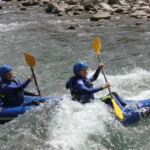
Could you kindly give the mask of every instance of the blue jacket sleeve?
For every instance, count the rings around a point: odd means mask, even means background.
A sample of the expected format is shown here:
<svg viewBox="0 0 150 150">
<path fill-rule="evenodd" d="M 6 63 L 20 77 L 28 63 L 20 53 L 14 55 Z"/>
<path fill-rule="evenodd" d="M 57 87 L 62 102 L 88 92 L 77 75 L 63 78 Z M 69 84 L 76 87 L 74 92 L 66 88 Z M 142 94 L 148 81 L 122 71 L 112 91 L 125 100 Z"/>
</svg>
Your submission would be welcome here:
<svg viewBox="0 0 150 150">
<path fill-rule="evenodd" d="M 5 86 L 3 90 L 10 92 L 9 91 L 9 90 L 13 90 L 20 91 L 27 87 L 27 85 L 32 81 L 29 79 L 27 80 L 21 84 L 17 86 L 16 86 L 11 85 Z"/>
<path fill-rule="evenodd" d="M 29 79 L 27 80 L 21 84 L 17 87 L 14 87 L 14 88 L 22 90 L 28 86 L 28 84 L 32 81 Z"/>
<path fill-rule="evenodd" d="M 95 93 L 99 91 L 103 90 L 102 87 L 94 88 L 93 87 L 89 88 L 85 86 L 83 81 L 81 80 L 77 80 L 75 83 L 75 88 L 81 92 L 90 93 L 90 94 Z"/>
<path fill-rule="evenodd" d="M 102 69 L 98 67 L 96 71 L 93 76 L 88 79 L 92 82 L 95 81 L 98 77 L 101 70 Z"/>
</svg>

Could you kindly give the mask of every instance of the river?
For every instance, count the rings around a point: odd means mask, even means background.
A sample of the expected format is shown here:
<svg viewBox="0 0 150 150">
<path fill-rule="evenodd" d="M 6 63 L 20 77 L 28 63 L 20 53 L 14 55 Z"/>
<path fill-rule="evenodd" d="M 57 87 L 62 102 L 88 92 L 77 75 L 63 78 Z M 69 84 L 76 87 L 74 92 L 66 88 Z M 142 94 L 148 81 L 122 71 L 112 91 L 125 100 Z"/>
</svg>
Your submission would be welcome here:
<svg viewBox="0 0 150 150">
<path fill-rule="evenodd" d="M 37 63 L 34 69 L 36 73 L 37 79 L 40 89 L 44 95 L 63 97 L 66 99 L 57 106 L 50 104 L 44 104 L 36 109 L 31 110 L 8 123 L 0 126 L 0 140 L 1 150 L 90 150 L 148 150 L 150 146 L 149 139 L 150 120 L 148 116 L 132 126 L 126 127 L 121 125 L 108 110 L 102 102 L 98 101 L 84 106 L 78 103 L 71 101 L 69 93 L 65 88 L 65 83 L 68 78 L 73 75 L 72 67 L 75 62 L 80 60 L 87 62 L 90 68 L 89 75 L 92 75 L 98 64 L 98 59 L 94 52 L 92 45 L 94 38 L 98 36 L 101 40 L 102 46 L 101 51 L 101 55 L 107 77 L 111 84 L 111 89 L 119 94 L 125 99 L 132 99 L 137 100 L 150 98 L 150 66 L 149 68 L 150 45 L 149 41 L 150 37 L 150 22 L 143 20 L 138 20 L 131 18 L 126 15 L 118 17 L 113 16 L 111 20 L 107 20 L 96 22 L 91 22 L 85 14 L 78 17 L 59 17 L 54 15 L 46 14 L 41 10 L 32 9 L 27 11 L 20 11 L 18 8 L 13 7 L 0 11 L 0 64 L 6 63 L 12 65 L 16 76 L 23 82 L 31 73 L 30 70 L 24 59 L 23 52 L 28 52 L 35 56 Z M 101 74 L 94 86 L 99 86 L 104 84 L 104 79 Z M 67 27 L 73 23 L 79 25 L 75 30 L 68 30 Z M 109 93 L 105 90 L 95 95 L 101 97 Z M 28 86 L 28 90 L 36 91 L 34 83 Z M 137 22 L 142 22 L 142 25 L 136 25 Z"/>
</svg>

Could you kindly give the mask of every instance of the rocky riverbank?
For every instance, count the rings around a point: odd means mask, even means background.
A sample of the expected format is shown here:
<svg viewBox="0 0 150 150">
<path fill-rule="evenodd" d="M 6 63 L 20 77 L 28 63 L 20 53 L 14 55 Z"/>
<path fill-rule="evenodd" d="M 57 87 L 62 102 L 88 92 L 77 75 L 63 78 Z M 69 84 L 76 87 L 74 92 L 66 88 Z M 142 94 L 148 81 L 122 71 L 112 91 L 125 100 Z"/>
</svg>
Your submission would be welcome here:
<svg viewBox="0 0 150 150">
<path fill-rule="evenodd" d="M 112 15 L 125 14 L 127 14 L 132 17 L 138 18 L 142 18 L 149 19 L 150 17 L 150 2 L 149 0 L 145 1 L 127 1 L 129 0 L 123 1 L 119 1 L 113 0 L 105 1 L 91 0 L 87 1 L 83 0 L 65 0 L 67 1 L 55 2 L 50 2 L 47 4 L 46 11 L 48 13 L 56 13 L 61 16 L 62 15 L 66 14 L 71 15 L 79 15 L 84 11 L 85 11 L 90 14 L 91 14 L 90 20 L 93 21 L 97 21 L 101 19 L 110 19 Z"/>
<path fill-rule="evenodd" d="M 51 13 L 60 16 L 68 15 L 71 16 L 78 16 L 82 14 L 82 13 L 86 13 L 89 15 L 89 19 L 92 21 L 98 21 L 101 19 L 109 19 L 113 16 L 116 16 L 126 14 L 132 17 L 140 19 L 138 18 L 143 18 L 147 20 L 150 20 L 150 0 L 101 0 L 3 0 L 5 1 L 1 1 L 0 6 L 1 9 L 5 9 L 6 6 L 10 6 L 14 5 L 21 8 L 19 9 L 23 11 L 27 10 L 32 7 L 37 7 L 35 8 L 42 7 L 44 11 L 45 9 L 45 13 Z"/>
</svg>

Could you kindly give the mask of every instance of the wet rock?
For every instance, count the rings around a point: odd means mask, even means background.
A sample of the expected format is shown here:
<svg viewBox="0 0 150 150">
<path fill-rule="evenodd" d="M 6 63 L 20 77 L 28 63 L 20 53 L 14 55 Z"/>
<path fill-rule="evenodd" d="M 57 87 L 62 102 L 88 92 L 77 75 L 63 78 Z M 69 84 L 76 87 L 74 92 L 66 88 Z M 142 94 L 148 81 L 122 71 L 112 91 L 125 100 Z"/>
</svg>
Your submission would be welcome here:
<svg viewBox="0 0 150 150">
<path fill-rule="evenodd" d="M 47 5 L 46 12 L 49 13 L 59 13 L 60 12 L 58 4 L 53 2 L 51 2 Z"/>
<path fill-rule="evenodd" d="M 66 12 L 71 11 L 72 11 L 75 6 L 76 5 L 69 5 L 67 9 L 66 7 Z"/>
<path fill-rule="evenodd" d="M 40 4 L 39 2 L 35 1 L 36 2 L 32 2 L 31 1 L 30 6 L 36 6 Z"/>
<path fill-rule="evenodd" d="M 39 6 L 40 7 L 44 7 L 46 6 L 42 4 L 44 3 L 40 3 Z"/>
<path fill-rule="evenodd" d="M 73 8 L 74 11 L 83 11 L 84 10 L 83 6 L 79 5 L 75 5 Z"/>
<path fill-rule="evenodd" d="M 123 11 L 122 14 L 130 14 L 132 12 L 130 11 Z"/>
<path fill-rule="evenodd" d="M 65 14 L 65 12 L 61 12 L 56 15 L 60 16 L 64 16 Z"/>
<path fill-rule="evenodd" d="M 91 11 L 88 11 L 89 14 L 94 14 L 96 12 L 89 10 Z"/>
<path fill-rule="evenodd" d="M 116 4 L 115 6 L 115 4 L 111 6 L 113 7 L 111 8 L 115 9 L 119 7 L 120 6 Z"/>
<path fill-rule="evenodd" d="M 138 4 L 141 6 L 148 6 L 148 4 L 147 3 L 143 1 L 139 1 Z"/>
<path fill-rule="evenodd" d="M 59 3 L 59 10 L 63 12 L 64 11 L 66 11 L 69 5 L 63 2 Z"/>
<path fill-rule="evenodd" d="M 89 3 L 90 4 L 86 4 L 84 7 L 85 10 L 88 11 L 93 10 L 94 6 L 93 4 Z"/>
<path fill-rule="evenodd" d="M 124 9 L 120 8 L 115 9 L 115 12 L 118 13 L 123 13 L 124 11 Z"/>
<path fill-rule="evenodd" d="M 43 3 L 43 5 L 46 5 L 50 2 L 45 0 L 44 0 Z"/>
<path fill-rule="evenodd" d="M 91 11 L 94 11 L 96 13 L 100 10 L 98 6 L 94 6 L 93 10 Z"/>
<path fill-rule="evenodd" d="M 145 6 L 141 7 L 141 10 L 143 10 L 148 13 L 150 13 L 150 7 L 148 6 Z"/>
<path fill-rule="evenodd" d="M 135 11 L 133 14 L 132 12 L 130 16 L 132 17 L 139 18 L 145 16 L 147 16 L 147 13 L 143 11 Z"/>
<path fill-rule="evenodd" d="M 80 13 L 76 11 L 72 13 L 74 14 L 72 15 L 80 15 Z"/>
<path fill-rule="evenodd" d="M 66 13 L 70 16 L 73 16 L 73 13 L 71 12 Z"/>
<path fill-rule="evenodd" d="M 122 6 L 126 6 L 130 4 L 126 3 L 128 2 L 122 1 L 117 2 Z"/>
<path fill-rule="evenodd" d="M 22 5 L 23 6 L 35 6 L 39 5 L 39 2 L 35 2 L 25 1 L 27 2 L 23 2 Z"/>
<path fill-rule="evenodd" d="M 105 3 L 101 3 L 98 5 L 102 8 L 104 9 L 102 10 L 111 11 L 109 12 L 113 11 L 113 8 L 109 5 Z"/>
<path fill-rule="evenodd" d="M 20 10 L 24 10 L 23 11 L 28 9 L 25 7 L 21 7 Z"/>
<path fill-rule="evenodd" d="M 116 4 L 120 1 L 118 0 L 108 0 L 108 4 L 113 5 L 111 4 Z"/>
<path fill-rule="evenodd" d="M 71 26 L 70 25 L 67 29 L 75 30 L 76 28 L 77 27 Z"/>
<path fill-rule="evenodd" d="M 79 28 L 79 25 L 75 24 L 71 24 L 73 25 L 70 25 L 67 29 L 75 30 L 78 26 Z"/>
<path fill-rule="evenodd" d="M 86 5 L 90 3 L 91 4 L 95 5 L 99 3 L 98 0 L 81 0 L 81 5 L 85 6 Z"/>
<path fill-rule="evenodd" d="M 146 16 L 142 16 L 142 18 L 146 20 L 147 19 L 149 18 Z"/>
<path fill-rule="evenodd" d="M 101 19 L 110 19 L 111 17 L 110 13 L 106 12 L 99 11 L 98 13 L 93 15 L 90 19 L 92 21 L 97 21 Z"/>
<path fill-rule="evenodd" d="M 137 7 L 133 6 L 132 8 L 132 12 L 133 11 L 139 10 L 139 7 Z"/>
<path fill-rule="evenodd" d="M 65 0 L 65 4 L 66 3 L 69 5 L 75 5 L 81 1 L 79 0 Z"/>
<path fill-rule="evenodd" d="M 3 1 L 8 2 L 13 0 L 0 0 Z"/>
<path fill-rule="evenodd" d="M 30 6 L 30 2 L 28 1 L 26 1 L 22 3 L 22 6 Z"/>
<path fill-rule="evenodd" d="M 144 23 L 140 22 L 136 22 L 136 25 L 142 25 Z"/>
</svg>

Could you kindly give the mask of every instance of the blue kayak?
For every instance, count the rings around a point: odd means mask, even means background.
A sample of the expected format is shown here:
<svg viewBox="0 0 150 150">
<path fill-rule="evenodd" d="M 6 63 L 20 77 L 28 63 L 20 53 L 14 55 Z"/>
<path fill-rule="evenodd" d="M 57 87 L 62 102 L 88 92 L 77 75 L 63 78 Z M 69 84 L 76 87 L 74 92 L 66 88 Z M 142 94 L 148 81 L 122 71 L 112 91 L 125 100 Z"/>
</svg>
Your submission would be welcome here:
<svg viewBox="0 0 150 150">
<path fill-rule="evenodd" d="M 113 97 L 117 106 L 120 108 L 124 117 L 123 119 L 119 120 L 124 126 L 130 125 L 136 122 L 146 115 L 149 112 L 150 108 L 150 99 L 142 100 L 138 101 L 132 100 L 123 100 L 117 93 L 113 93 Z M 14 119 L 14 118 L 18 117 L 19 114 L 24 114 L 26 111 L 37 107 L 36 105 L 25 105 L 9 107 L 4 107 L 2 102 L 0 100 L 0 124 L 3 124 Z M 24 97 L 25 104 L 31 103 L 33 101 L 42 102 L 49 101 L 53 101 L 54 104 L 58 104 L 58 102 L 57 100 L 61 101 L 64 99 L 62 98 L 59 99 L 55 97 L 34 97 L 30 96 L 28 97 Z M 112 104 L 110 96 L 106 96 L 100 99 L 102 101 L 107 104 L 113 109 L 113 104 Z"/>
<path fill-rule="evenodd" d="M 142 100 L 124 100 L 116 93 L 112 93 L 113 95 L 113 97 L 115 101 L 115 103 L 119 109 L 120 109 L 122 114 L 123 114 L 123 119 L 119 119 L 122 124 L 125 126 L 131 125 L 132 124 L 136 122 L 147 115 L 148 113 L 149 115 L 150 109 L 150 99 Z M 113 104 L 111 100 L 110 96 L 107 96 L 102 98 L 102 101 L 107 104 L 113 108 L 114 108 Z M 117 113 L 116 116 L 119 118 L 118 116 L 120 115 L 117 116 Z"/>
<path fill-rule="evenodd" d="M 27 104 L 29 104 L 33 102 L 34 101 L 41 102 L 50 101 L 48 100 L 53 100 L 56 98 L 52 97 L 34 97 L 30 96 L 28 97 L 24 97 L 25 105 L 24 103 L 23 105 L 19 106 L 9 107 L 4 107 L 2 102 L 0 102 L 0 124 L 3 124 L 14 119 L 14 118 L 18 117 L 19 114 L 23 114 L 24 113 L 28 110 L 33 109 L 31 108 L 36 108 L 37 106 L 33 104 L 33 105 L 26 106 L 25 104 Z"/>
</svg>

